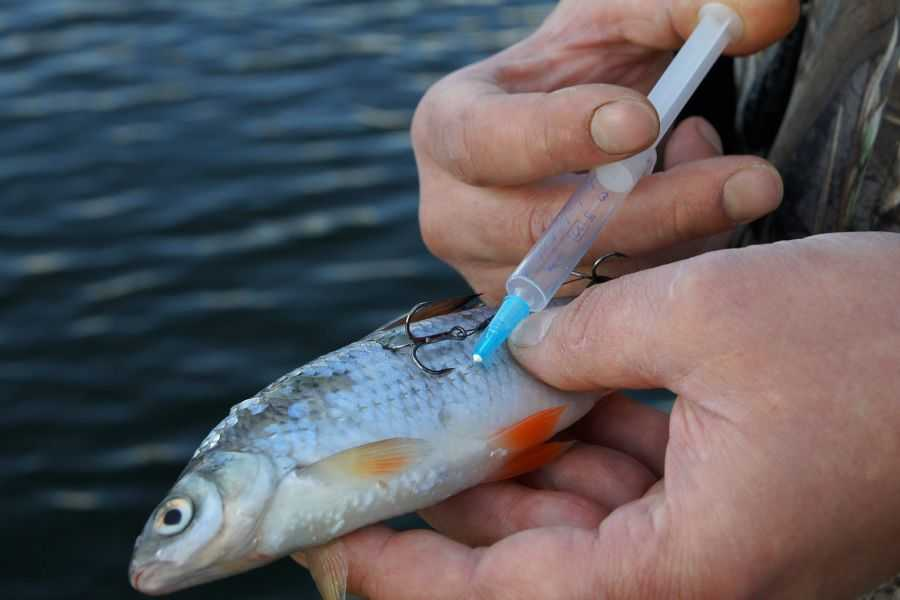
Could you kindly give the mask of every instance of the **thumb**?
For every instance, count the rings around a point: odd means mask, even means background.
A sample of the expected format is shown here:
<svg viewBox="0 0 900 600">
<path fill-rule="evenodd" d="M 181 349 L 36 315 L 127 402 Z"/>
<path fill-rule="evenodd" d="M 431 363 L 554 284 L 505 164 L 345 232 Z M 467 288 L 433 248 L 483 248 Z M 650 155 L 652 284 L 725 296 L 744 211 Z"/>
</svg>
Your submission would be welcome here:
<svg viewBox="0 0 900 600">
<path fill-rule="evenodd" d="M 593 23 L 600 28 L 614 23 L 614 33 L 625 41 L 648 48 L 675 50 L 681 46 L 698 25 L 700 8 L 713 2 L 726 5 L 737 13 L 743 25 L 741 36 L 729 45 L 726 52 L 731 55 L 743 55 L 762 50 L 787 35 L 795 27 L 800 15 L 800 0 L 611 0 L 607 2 L 580 2 L 574 0 L 567 3 L 563 2 L 542 28 L 542 35 L 570 36 L 581 29 L 585 23 Z"/>
<path fill-rule="evenodd" d="M 761 50 L 782 38 L 793 29 L 799 17 L 800 11 L 800 0 L 715 0 L 720 3 L 729 6 L 740 16 L 743 26 L 742 36 L 728 47 L 728 54 L 744 55 Z M 682 38 L 686 39 L 696 26 L 699 19 L 699 11 L 703 5 L 710 3 L 710 0 L 674 0 L 672 10 L 672 23 Z"/>
<path fill-rule="evenodd" d="M 568 172 L 584 170 L 620 159 L 644 149 L 654 142 L 659 130 L 658 116 L 646 97 L 628 88 L 604 84 L 581 84 L 549 92 L 507 93 L 482 67 L 462 71 L 443 80 L 430 90 L 418 107 L 412 126 L 412 137 L 417 156 L 427 156 L 443 169 L 468 184 L 486 186 L 508 186 L 524 184 Z"/>
<path fill-rule="evenodd" d="M 517 360 L 538 378 L 557 388 L 571 390 L 666 387 L 689 368 L 698 349 L 692 342 L 698 335 L 685 335 L 679 331 L 694 331 L 691 302 L 702 302 L 696 286 L 688 281 L 697 278 L 684 276 L 684 266 L 695 259 L 636 273 L 590 288 L 567 305 L 551 308 L 535 314 L 519 325 L 510 337 L 508 347 Z"/>
</svg>

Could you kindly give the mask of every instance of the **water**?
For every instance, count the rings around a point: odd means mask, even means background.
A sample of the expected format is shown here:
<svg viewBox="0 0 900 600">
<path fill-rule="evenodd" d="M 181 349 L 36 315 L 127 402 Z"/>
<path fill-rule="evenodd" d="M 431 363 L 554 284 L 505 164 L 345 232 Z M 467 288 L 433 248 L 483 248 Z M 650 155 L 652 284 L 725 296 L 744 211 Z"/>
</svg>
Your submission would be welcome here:
<svg viewBox="0 0 900 600">
<path fill-rule="evenodd" d="M 336 3 L 310 0 L 29 0 L 0 2 L 0 220 L 0 502 L 2 507 L 0 595 L 5 598 L 135 598 L 125 579 L 133 539 L 201 439 L 231 405 L 313 357 L 351 341 L 420 300 L 465 291 L 464 282 L 426 253 L 416 225 L 417 180 L 406 128 L 415 105 L 428 85 L 444 74 L 522 38 L 552 8 L 550 0 L 385 0 Z M 254 572 L 178 594 L 180 598 L 314 598 L 306 572 L 285 561 Z"/>
</svg>

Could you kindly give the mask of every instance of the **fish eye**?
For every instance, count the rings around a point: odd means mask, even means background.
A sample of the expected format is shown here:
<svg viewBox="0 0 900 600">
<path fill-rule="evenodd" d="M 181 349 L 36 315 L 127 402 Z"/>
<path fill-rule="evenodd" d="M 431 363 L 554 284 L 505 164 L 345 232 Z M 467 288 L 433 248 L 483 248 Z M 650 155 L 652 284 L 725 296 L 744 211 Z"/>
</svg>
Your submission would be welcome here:
<svg viewBox="0 0 900 600">
<path fill-rule="evenodd" d="M 154 523 L 154 530 L 161 535 L 170 536 L 181 532 L 190 524 L 193 514 L 193 506 L 190 500 L 186 498 L 172 498 L 163 503 L 157 511 Z"/>
</svg>

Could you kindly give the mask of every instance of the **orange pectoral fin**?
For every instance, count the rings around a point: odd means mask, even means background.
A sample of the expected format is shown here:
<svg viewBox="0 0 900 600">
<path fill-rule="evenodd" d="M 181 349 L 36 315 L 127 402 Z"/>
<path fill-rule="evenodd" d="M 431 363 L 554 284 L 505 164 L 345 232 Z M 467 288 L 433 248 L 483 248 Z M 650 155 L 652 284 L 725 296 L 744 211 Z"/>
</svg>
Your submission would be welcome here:
<svg viewBox="0 0 900 600">
<path fill-rule="evenodd" d="M 554 433 L 562 413 L 566 410 L 566 406 L 560 406 L 540 411 L 522 420 L 517 423 L 494 434 L 490 439 L 490 444 L 496 447 L 504 448 L 513 451 L 525 450 L 537 445 L 551 437 Z"/>
<path fill-rule="evenodd" d="M 575 442 L 548 442 L 523 451 L 515 455 L 501 467 L 501 469 L 489 477 L 485 482 L 499 481 L 516 477 L 550 463 L 570 448 Z"/>
<path fill-rule="evenodd" d="M 430 445 L 424 440 L 413 438 L 391 438 L 348 449 L 331 456 L 307 468 L 326 476 L 337 477 L 376 478 L 394 475 L 419 462 L 430 450 Z"/>
</svg>

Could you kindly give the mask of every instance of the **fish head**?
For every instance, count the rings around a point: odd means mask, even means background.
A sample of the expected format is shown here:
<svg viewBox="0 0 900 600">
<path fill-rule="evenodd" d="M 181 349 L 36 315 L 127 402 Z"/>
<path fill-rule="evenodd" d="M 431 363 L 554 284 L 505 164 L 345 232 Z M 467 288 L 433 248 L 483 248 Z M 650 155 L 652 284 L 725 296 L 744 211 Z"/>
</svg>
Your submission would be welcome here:
<svg viewBox="0 0 900 600">
<path fill-rule="evenodd" d="M 129 572 L 131 584 L 138 591 L 151 595 L 164 594 L 254 568 L 273 560 L 256 552 L 258 526 L 276 486 L 275 467 L 263 454 L 213 451 L 194 458 L 164 499 L 152 513 L 136 542 Z"/>
</svg>

